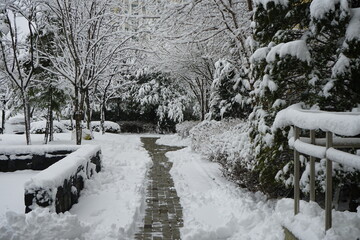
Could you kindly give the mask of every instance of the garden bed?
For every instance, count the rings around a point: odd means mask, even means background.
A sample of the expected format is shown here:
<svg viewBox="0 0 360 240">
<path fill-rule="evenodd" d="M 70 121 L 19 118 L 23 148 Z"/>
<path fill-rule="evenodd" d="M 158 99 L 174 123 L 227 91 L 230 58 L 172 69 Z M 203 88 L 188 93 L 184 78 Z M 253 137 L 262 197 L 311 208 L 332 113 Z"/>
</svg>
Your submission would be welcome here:
<svg viewBox="0 0 360 240">
<path fill-rule="evenodd" d="M 42 207 L 47 207 L 52 211 L 59 213 L 69 210 L 73 204 L 77 203 L 80 193 L 84 186 L 84 181 L 92 176 L 96 172 L 101 171 L 101 151 L 100 146 L 90 145 L 82 146 L 40 146 L 4 147 L 0 147 L 0 171 L 4 172 L 29 169 L 36 170 L 44 170 L 28 180 L 25 184 L 25 212 L 28 212 L 39 206 Z"/>
</svg>

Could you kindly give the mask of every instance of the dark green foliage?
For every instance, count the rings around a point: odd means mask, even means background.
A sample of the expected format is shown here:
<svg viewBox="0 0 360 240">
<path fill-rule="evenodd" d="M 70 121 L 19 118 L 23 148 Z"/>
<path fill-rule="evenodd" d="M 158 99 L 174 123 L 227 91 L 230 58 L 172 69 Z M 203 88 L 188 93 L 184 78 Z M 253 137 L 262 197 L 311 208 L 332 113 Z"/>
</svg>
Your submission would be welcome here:
<svg viewBox="0 0 360 240">
<path fill-rule="evenodd" d="M 293 157 L 287 146 L 287 137 L 289 129 L 273 132 L 271 127 L 277 113 L 283 108 L 296 103 L 303 102 L 308 107 L 318 105 L 322 110 L 341 111 L 348 111 L 357 106 L 360 102 L 360 47 L 358 38 L 350 39 L 346 38 L 346 30 L 352 16 L 349 9 L 339 3 L 335 4 L 334 9 L 322 14 L 310 13 L 310 7 L 311 1 L 289 0 L 288 5 L 283 5 L 274 1 L 269 1 L 265 7 L 259 2 L 254 13 L 254 29 L 253 38 L 257 41 L 258 51 L 257 57 L 252 59 L 252 64 L 254 83 L 253 97 L 254 109 L 250 119 L 253 124 L 253 130 L 251 134 L 256 150 L 257 165 L 256 169 L 259 173 L 259 183 L 263 191 L 273 196 L 279 194 L 286 193 L 284 182 L 276 183 L 275 176 Z M 288 51 L 290 45 L 295 43 L 302 49 L 297 54 L 295 49 Z"/>
</svg>

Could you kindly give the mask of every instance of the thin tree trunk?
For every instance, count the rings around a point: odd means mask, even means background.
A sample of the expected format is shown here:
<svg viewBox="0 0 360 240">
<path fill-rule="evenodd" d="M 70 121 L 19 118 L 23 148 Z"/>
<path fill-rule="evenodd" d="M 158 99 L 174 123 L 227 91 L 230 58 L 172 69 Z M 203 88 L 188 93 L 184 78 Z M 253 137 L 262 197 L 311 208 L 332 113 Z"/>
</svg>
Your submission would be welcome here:
<svg viewBox="0 0 360 240">
<path fill-rule="evenodd" d="M 2 129 L 1 133 L 3 134 L 5 130 L 5 118 L 6 120 L 5 115 L 6 113 L 5 112 L 6 100 L 3 100 L 3 104 L 2 115 L 2 122 L 1 131 Z"/>
<path fill-rule="evenodd" d="M 253 10 L 253 1 L 251 0 L 247 0 L 248 10 L 251 11 Z"/>
<path fill-rule="evenodd" d="M 106 102 L 104 97 L 102 101 L 101 112 L 101 117 L 100 122 L 101 130 L 102 134 L 105 134 L 105 125 L 104 127 L 105 118 L 106 104 L 105 106 Z"/>
<path fill-rule="evenodd" d="M 26 141 L 27 145 L 31 145 L 30 128 L 30 111 L 28 99 L 27 92 L 24 90 L 22 90 L 23 103 L 25 123 L 25 129 Z"/>
<path fill-rule="evenodd" d="M 54 120 L 53 117 L 53 104 L 54 106 L 53 101 L 53 90 L 51 86 L 50 89 L 50 96 L 49 113 L 49 142 L 50 142 L 54 140 L 54 135 L 53 137 L 54 132 L 53 121 Z"/>
<path fill-rule="evenodd" d="M 75 94 L 74 105 L 75 125 L 76 139 L 76 143 L 77 145 L 81 145 L 82 137 L 82 130 L 81 125 L 82 115 L 80 103 L 81 99 L 79 99 L 79 89 L 76 85 L 75 88 Z"/>
<path fill-rule="evenodd" d="M 49 127 L 49 142 L 54 141 L 54 134 L 53 119 L 53 114 L 52 103 L 50 109 L 50 113 L 49 120 L 50 118 L 49 124 L 50 122 Z"/>
<path fill-rule="evenodd" d="M 44 140 L 44 144 L 47 144 L 48 143 L 50 128 L 50 104 L 48 107 L 48 110 L 46 118 L 46 124 L 45 133 Z"/>
<path fill-rule="evenodd" d="M 86 113 L 87 129 L 89 129 L 91 133 L 92 131 L 91 121 L 91 117 L 92 113 L 91 115 L 92 110 L 90 104 L 89 94 L 89 90 L 87 88 L 85 91 L 85 99 L 86 109 Z"/>
</svg>

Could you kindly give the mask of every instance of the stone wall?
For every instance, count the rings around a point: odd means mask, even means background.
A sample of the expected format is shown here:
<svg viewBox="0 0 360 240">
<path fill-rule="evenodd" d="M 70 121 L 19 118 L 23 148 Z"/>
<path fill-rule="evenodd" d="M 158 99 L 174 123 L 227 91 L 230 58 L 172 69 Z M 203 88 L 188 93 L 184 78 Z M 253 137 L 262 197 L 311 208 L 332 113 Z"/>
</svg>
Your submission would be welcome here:
<svg viewBox="0 0 360 240">
<path fill-rule="evenodd" d="M 29 212 L 36 207 L 48 207 L 50 211 L 54 211 L 57 213 L 68 211 L 72 206 L 72 205 L 77 203 L 82 189 L 84 188 L 85 181 L 91 177 L 95 172 L 99 172 L 101 169 L 101 152 L 100 148 L 89 149 L 90 153 L 87 151 L 83 151 L 86 155 L 76 154 L 76 152 L 83 150 L 81 148 L 67 157 L 76 162 L 76 158 L 80 158 L 80 161 L 72 166 L 73 170 L 69 177 L 62 173 L 62 169 L 56 165 L 61 165 L 60 161 L 67 161 L 71 160 L 65 158 L 59 161 L 59 164 L 55 164 L 51 166 L 52 170 L 44 169 L 42 176 L 46 175 L 46 171 L 52 171 L 58 167 L 59 169 L 59 175 L 54 178 L 60 179 L 61 183 L 54 184 L 52 183 L 49 185 L 47 180 L 43 181 L 37 181 L 36 176 L 30 182 L 25 184 L 25 213 Z M 43 180 L 45 177 L 39 177 Z M 53 182 L 59 182 L 58 180 Z"/>
<path fill-rule="evenodd" d="M 0 153 L 0 172 L 13 172 L 13 171 L 29 169 L 32 170 L 43 170 L 47 168 L 56 162 L 65 157 L 69 154 L 75 150 L 56 150 L 58 151 L 45 152 L 41 154 L 35 153 L 37 154 L 31 153 L 17 153 L 13 154 L 9 153 Z"/>
</svg>

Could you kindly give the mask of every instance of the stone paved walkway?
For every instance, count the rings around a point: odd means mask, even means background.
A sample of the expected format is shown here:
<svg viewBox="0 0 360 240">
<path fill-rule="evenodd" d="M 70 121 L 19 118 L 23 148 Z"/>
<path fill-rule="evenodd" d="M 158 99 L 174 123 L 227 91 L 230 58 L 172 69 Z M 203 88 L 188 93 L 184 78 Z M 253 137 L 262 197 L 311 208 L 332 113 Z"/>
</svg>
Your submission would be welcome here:
<svg viewBox="0 0 360 240">
<path fill-rule="evenodd" d="M 180 233 L 179 228 L 183 226 L 182 210 L 173 181 L 169 172 L 173 164 L 165 157 L 165 153 L 169 151 L 174 151 L 180 149 L 179 147 L 172 147 L 154 144 L 157 138 L 141 138 L 145 148 L 151 156 L 153 161 L 153 165 L 148 176 L 149 182 L 146 199 L 147 206 L 145 213 L 144 221 L 139 227 L 139 231 L 135 235 L 135 240 L 161 240 L 180 239 Z"/>
</svg>

